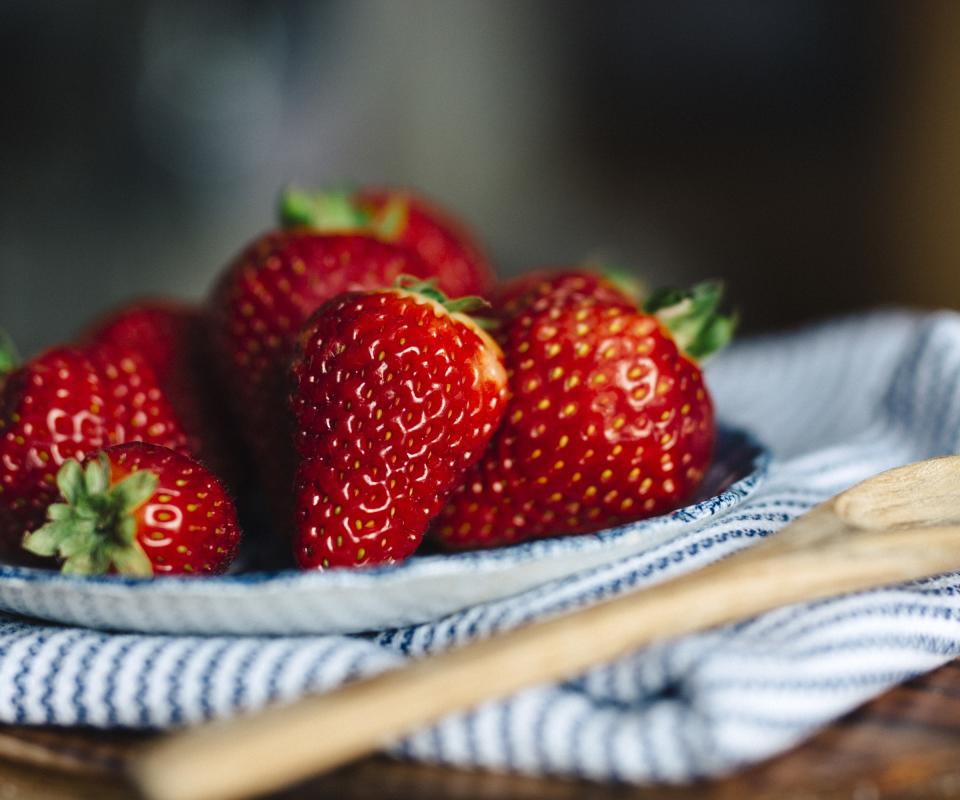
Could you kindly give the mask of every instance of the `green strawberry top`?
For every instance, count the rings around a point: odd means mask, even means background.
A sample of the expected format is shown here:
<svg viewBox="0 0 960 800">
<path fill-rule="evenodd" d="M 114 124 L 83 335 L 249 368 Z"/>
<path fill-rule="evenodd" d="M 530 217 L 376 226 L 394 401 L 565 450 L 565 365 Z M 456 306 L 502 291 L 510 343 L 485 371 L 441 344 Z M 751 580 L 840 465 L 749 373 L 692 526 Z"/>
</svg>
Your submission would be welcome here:
<svg viewBox="0 0 960 800">
<path fill-rule="evenodd" d="M 157 489 L 158 477 L 149 470 L 135 471 L 111 486 L 111 468 L 107 456 L 101 452 L 98 458 L 88 462 L 84 469 L 77 460 L 67 460 L 57 473 L 57 485 L 65 502 L 51 505 L 48 509 L 48 523 L 25 536 L 23 545 L 26 550 L 39 556 L 59 556 L 64 559 L 62 570 L 64 574 L 88 575 L 103 574 L 112 566 L 123 574 L 149 577 L 153 574 L 152 564 L 136 538 L 137 524 L 133 513 L 150 498 Z"/>
</svg>

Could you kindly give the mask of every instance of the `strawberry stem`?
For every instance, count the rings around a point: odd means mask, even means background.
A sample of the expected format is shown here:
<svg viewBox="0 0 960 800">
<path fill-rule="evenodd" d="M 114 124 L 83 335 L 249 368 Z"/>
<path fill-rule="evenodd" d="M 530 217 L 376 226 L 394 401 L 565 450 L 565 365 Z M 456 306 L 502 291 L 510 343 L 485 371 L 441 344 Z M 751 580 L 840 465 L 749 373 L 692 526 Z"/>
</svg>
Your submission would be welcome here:
<svg viewBox="0 0 960 800">
<path fill-rule="evenodd" d="M 678 347 L 692 358 L 703 361 L 723 348 L 731 341 L 738 319 L 736 314 L 722 315 L 718 309 L 723 293 L 723 283 L 719 281 L 707 281 L 698 284 L 688 290 L 662 289 L 653 293 L 644 304 L 644 311 L 654 315 L 671 333 Z"/>
<path fill-rule="evenodd" d="M 380 209 L 374 212 L 364 208 L 352 193 L 345 191 L 312 192 L 292 187 L 281 192 L 279 204 L 279 214 L 281 223 L 285 228 L 305 226 L 320 233 L 353 232 L 371 235 L 385 241 L 396 241 L 406 227 L 407 215 L 407 203 L 401 196 L 394 196 Z"/>
<path fill-rule="evenodd" d="M 40 528 L 25 535 L 22 546 L 30 552 L 42 556 L 57 556 L 63 560 L 62 569 L 63 574 L 91 575 L 107 573 L 112 567 L 121 574 L 148 577 L 153 574 L 151 562 L 136 538 L 137 525 L 133 513 L 151 497 L 158 485 L 158 476 L 147 470 L 134 472 L 111 486 L 110 464 L 106 455 L 102 453 L 83 467 L 74 459 L 66 460 L 57 475 L 57 485 L 65 502 L 52 504 L 47 510 L 48 522 Z"/>
</svg>

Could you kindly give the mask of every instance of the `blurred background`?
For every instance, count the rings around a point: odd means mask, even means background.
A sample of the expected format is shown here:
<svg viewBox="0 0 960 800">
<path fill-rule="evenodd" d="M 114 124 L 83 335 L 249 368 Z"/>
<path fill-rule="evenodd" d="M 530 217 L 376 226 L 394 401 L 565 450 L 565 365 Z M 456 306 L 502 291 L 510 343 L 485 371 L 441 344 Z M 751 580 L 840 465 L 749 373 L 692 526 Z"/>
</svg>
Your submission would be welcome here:
<svg viewBox="0 0 960 800">
<path fill-rule="evenodd" d="M 635 270 L 654 283 L 724 276 L 748 331 L 759 331 L 882 304 L 960 307 L 960 3 L 805 0 L 647 2 L 528 0 L 348 0 L 270 2 L 57 2 L 2 0 L 0 6 L 0 320 L 28 352 L 72 335 L 94 314 L 144 291 L 201 298 L 222 265 L 249 239 L 272 224 L 277 188 L 289 182 L 320 186 L 369 182 L 415 186 L 459 212 L 476 229 L 505 276 L 535 265 L 599 256 Z"/>
</svg>

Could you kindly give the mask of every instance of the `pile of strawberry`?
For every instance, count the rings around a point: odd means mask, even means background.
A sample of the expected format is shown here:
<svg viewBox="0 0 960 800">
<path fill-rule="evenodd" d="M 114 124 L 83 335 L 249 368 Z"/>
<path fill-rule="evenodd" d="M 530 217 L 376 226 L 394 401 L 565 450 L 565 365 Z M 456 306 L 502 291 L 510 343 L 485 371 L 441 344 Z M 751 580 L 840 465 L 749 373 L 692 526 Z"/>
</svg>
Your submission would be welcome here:
<svg viewBox="0 0 960 800">
<path fill-rule="evenodd" d="M 224 271 L 204 308 L 154 299 L 123 308 L 76 339 L 16 366 L 9 345 L 0 340 L 0 557 L 81 574 L 207 574 L 225 571 L 236 555 L 241 535 L 232 496 L 266 495 L 274 531 L 301 568 L 353 567 L 404 560 L 427 540 L 443 550 L 494 547 L 531 538 L 588 532 L 668 511 L 692 496 L 709 465 L 715 436 L 712 405 L 698 362 L 728 342 L 734 321 L 718 312 L 720 285 L 706 282 L 687 292 L 663 291 L 644 298 L 623 283 L 580 268 L 537 273 L 495 287 L 488 261 L 463 227 L 413 194 L 396 191 L 312 194 L 290 190 L 281 199 L 281 227 L 257 238 Z"/>
</svg>

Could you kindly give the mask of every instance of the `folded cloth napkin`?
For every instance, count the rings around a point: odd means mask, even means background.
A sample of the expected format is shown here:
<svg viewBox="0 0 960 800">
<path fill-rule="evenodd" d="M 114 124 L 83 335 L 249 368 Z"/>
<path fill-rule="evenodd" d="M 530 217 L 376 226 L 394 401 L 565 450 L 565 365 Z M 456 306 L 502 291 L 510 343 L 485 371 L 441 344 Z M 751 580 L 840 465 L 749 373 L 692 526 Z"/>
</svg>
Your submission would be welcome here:
<svg viewBox="0 0 960 800">
<path fill-rule="evenodd" d="M 755 340 L 737 346 L 710 365 L 708 377 L 722 419 L 754 430 L 776 453 L 768 479 L 748 501 L 646 553 L 426 624 L 371 636 L 249 637 L 191 637 L 106 634 L 0 618 L 0 722 L 166 729 L 337 686 L 347 680 L 400 665 L 406 657 L 423 655 L 679 575 L 757 542 L 825 498 L 874 473 L 913 460 L 957 451 L 960 440 L 960 316 L 887 313 L 827 323 L 809 330 Z M 568 683 L 537 688 L 449 719 L 398 744 L 396 754 L 424 761 L 607 780 L 680 782 L 723 773 L 782 751 L 875 694 L 960 654 L 960 575 L 949 575 L 908 585 L 779 610 L 750 621 L 641 651 Z"/>
</svg>

